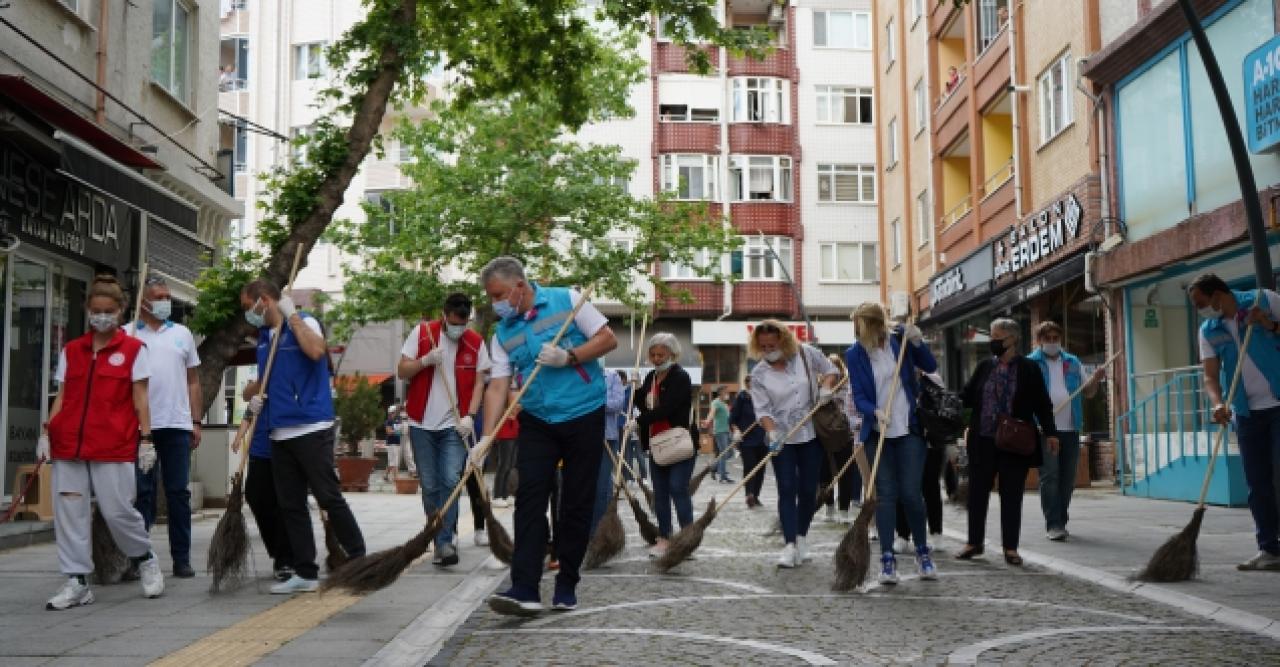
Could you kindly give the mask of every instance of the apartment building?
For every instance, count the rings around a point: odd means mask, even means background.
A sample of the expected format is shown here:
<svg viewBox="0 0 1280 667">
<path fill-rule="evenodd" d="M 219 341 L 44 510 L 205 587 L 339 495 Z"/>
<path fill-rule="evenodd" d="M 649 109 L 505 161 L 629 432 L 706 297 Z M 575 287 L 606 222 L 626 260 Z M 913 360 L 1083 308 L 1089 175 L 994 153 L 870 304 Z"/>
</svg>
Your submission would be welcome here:
<svg viewBox="0 0 1280 667">
<path fill-rule="evenodd" d="M 219 137 L 216 127 L 218 2 L 207 0 L 158 0 L 142 3 L 77 0 L 29 0 L 9 3 L 0 14 L 0 287 L 5 325 L 0 332 L 0 431 L 7 435 L 0 447 L 0 495 L 10 495 L 15 466 L 34 462 L 36 440 L 56 391 L 53 375 L 61 347 L 86 331 L 84 296 L 94 274 L 113 273 L 128 290 L 136 289 L 143 264 L 151 276 L 164 276 L 173 290 L 176 319 L 183 319 L 197 299 L 194 280 L 242 207 L 223 190 L 227 166 L 219 163 Z"/>
</svg>

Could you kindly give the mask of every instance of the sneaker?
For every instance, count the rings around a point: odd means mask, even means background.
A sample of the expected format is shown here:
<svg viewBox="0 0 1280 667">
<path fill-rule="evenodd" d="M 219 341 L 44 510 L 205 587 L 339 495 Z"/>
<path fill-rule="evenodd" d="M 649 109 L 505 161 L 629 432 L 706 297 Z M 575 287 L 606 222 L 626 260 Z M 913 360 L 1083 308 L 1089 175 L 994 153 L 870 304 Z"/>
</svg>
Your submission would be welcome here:
<svg viewBox="0 0 1280 667">
<path fill-rule="evenodd" d="M 285 565 L 281 565 L 274 568 L 273 573 L 273 578 L 279 582 L 284 582 L 289 580 L 294 574 L 292 567 Z"/>
<path fill-rule="evenodd" d="M 489 606 L 494 612 L 505 615 L 522 616 L 534 616 L 542 612 L 542 607 L 539 596 L 536 591 L 532 592 L 524 591 L 514 586 L 504 592 L 491 595 L 488 600 Z"/>
<path fill-rule="evenodd" d="M 149 558 L 139 563 L 139 571 L 144 596 L 148 598 L 157 598 L 164 592 L 164 579 L 160 567 L 159 559 L 155 554 L 151 554 Z"/>
<path fill-rule="evenodd" d="M 173 575 L 178 578 L 194 578 L 196 573 L 189 563 L 175 563 L 173 571 Z"/>
<path fill-rule="evenodd" d="M 1280 571 L 1280 554 L 1272 554 L 1266 551 L 1259 551 L 1256 555 L 1248 560 L 1237 565 L 1237 569 L 1243 571 Z"/>
<path fill-rule="evenodd" d="M 842 524 L 851 524 L 852 520 L 849 510 L 841 510 L 838 515 L 838 522 Z"/>
<path fill-rule="evenodd" d="M 797 546 L 793 543 L 787 543 L 777 559 L 776 566 L 783 568 L 793 568 L 799 563 Z"/>
<path fill-rule="evenodd" d="M 881 585 L 896 585 L 900 580 L 897 570 L 896 563 L 896 559 L 893 553 L 889 552 L 882 553 L 882 567 L 879 575 L 878 580 Z"/>
<path fill-rule="evenodd" d="M 77 577 L 72 576 L 68 578 L 60 590 L 51 598 L 47 601 L 46 610 L 64 610 L 73 607 L 92 604 L 96 599 L 86 583 L 81 583 Z"/>
<path fill-rule="evenodd" d="M 1047 531 L 1046 538 L 1051 541 L 1065 541 L 1070 534 L 1063 528 L 1052 528 Z"/>
<path fill-rule="evenodd" d="M 459 558 L 456 547 L 450 542 L 438 547 L 437 554 L 439 561 L 438 566 L 446 567 L 455 565 L 459 563 Z"/>
<path fill-rule="evenodd" d="M 897 537 L 893 543 L 893 552 L 896 554 L 907 554 L 912 552 L 911 544 L 905 538 Z"/>
<path fill-rule="evenodd" d="M 799 564 L 812 561 L 813 559 L 811 554 L 810 554 L 806 536 L 797 536 L 796 547 L 797 556 L 796 557 L 796 563 Z"/>
<path fill-rule="evenodd" d="M 921 580 L 930 581 L 938 580 L 937 570 L 932 558 L 932 550 L 927 546 L 917 547 L 916 553 L 917 561 L 917 570 Z"/>
<path fill-rule="evenodd" d="M 487 532 L 482 530 L 477 530 L 474 535 L 474 545 L 480 547 L 487 547 L 489 543 Z"/>
<path fill-rule="evenodd" d="M 441 549 L 437 548 L 434 550 L 434 554 L 431 561 L 433 565 L 439 566 L 443 565 L 443 561 L 441 553 Z"/>
<path fill-rule="evenodd" d="M 491 502 L 491 506 L 495 508 L 508 508 L 512 505 L 509 500 L 505 498 L 494 498 Z"/>
<path fill-rule="evenodd" d="M 577 602 L 574 590 L 562 589 L 558 584 L 553 597 L 552 608 L 553 611 L 571 611 L 577 608 Z"/>
<path fill-rule="evenodd" d="M 281 583 L 274 585 L 270 588 L 270 593 L 274 595 L 290 595 L 296 593 L 304 593 L 315 592 L 319 589 L 318 579 L 305 579 L 295 574 L 287 580 Z"/>
<path fill-rule="evenodd" d="M 721 482 L 726 484 L 730 484 L 734 483 L 735 480 L 727 476 L 723 476 L 725 477 L 722 477 Z"/>
<path fill-rule="evenodd" d="M 827 505 L 825 511 L 825 521 L 830 522 L 836 522 L 836 511 L 834 505 Z"/>
</svg>

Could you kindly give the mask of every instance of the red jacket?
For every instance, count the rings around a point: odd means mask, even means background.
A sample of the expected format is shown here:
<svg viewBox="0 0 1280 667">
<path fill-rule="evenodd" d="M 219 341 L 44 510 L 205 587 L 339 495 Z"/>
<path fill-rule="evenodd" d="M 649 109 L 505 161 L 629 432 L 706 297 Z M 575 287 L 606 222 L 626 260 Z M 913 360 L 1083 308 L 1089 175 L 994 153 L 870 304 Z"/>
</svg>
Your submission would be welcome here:
<svg viewBox="0 0 1280 667">
<path fill-rule="evenodd" d="M 519 422 L 517 417 L 510 417 L 501 424 L 498 429 L 496 435 L 496 439 L 501 440 L 513 440 L 517 438 L 519 433 Z"/>
<path fill-rule="evenodd" d="M 77 460 L 112 462 L 135 462 L 139 431 L 139 420 L 133 404 L 133 365 L 144 343 L 118 329 L 116 334 L 104 348 L 94 353 L 92 331 L 68 343 L 64 349 L 66 356 L 66 371 L 62 391 L 61 409 L 50 421 L 48 427 L 52 458 L 56 460 Z"/>
<path fill-rule="evenodd" d="M 476 381 L 479 356 L 483 340 L 479 334 L 468 328 L 459 341 L 454 367 L 455 397 L 459 404 L 458 409 L 463 416 L 467 415 Z M 424 369 L 411 379 L 406 400 L 407 415 L 416 422 L 422 423 L 436 372 L 434 368 Z M 434 348 L 433 341 L 438 342 L 442 335 L 442 322 L 439 320 L 423 321 L 419 328 L 419 340 L 417 358 L 421 358 Z"/>
</svg>

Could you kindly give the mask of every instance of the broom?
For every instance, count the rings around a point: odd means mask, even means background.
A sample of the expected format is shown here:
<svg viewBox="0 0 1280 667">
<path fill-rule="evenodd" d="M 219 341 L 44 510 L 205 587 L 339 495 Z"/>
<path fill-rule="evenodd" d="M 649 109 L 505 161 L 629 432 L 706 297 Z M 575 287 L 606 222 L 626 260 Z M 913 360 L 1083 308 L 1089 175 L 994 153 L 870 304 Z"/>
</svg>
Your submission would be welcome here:
<svg viewBox="0 0 1280 667">
<path fill-rule="evenodd" d="M 771 451 L 731 490 L 722 502 L 718 504 L 712 499 L 705 513 L 691 524 L 678 531 L 670 540 L 666 552 L 654 562 L 659 572 L 666 572 L 686 560 L 700 545 L 707 528 L 717 515 L 719 510 L 726 506 L 748 481 L 761 472 L 777 453 Z M 813 416 L 821 407 L 821 403 L 812 407 L 782 438 L 783 443 L 792 438 Z M 833 389 L 837 390 L 849 381 L 847 376 L 837 383 Z"/>
<path fill-rule="evenodd" d="M 729 455 L 732 451 L 736 450 L 742 439 L 758 426 L 758 422 L 753 422 L 746 431 L 742 433 L 738 441 L 732 444 L 723 451 L 692 478 L 689 484 L 689 495 L 695 495 L 701 484 L 708 474 L 719 464 L 720 460 Z"/>
<path fill-rule="evenodd" d="M 625 531 L 617 510 L 620 487 L 626 487 L 621 482 L 621 458 L 614 455 L 607 441 L 602 441 L 604 448 L 608 452 L 613 464 L 613 487 L 610 500 L 588 544 L 583 563 L 584 569 L 595 569 L 624 551 L 625 547 Z M 624 443 L 630 438 L 632 425 L 631 414 L 634 407 L 634 400 L 637 392 L 633 390 L 630 395 L 626 412 L 628 420 L 619 440 Z M 644 347 L 642 343 L 637 345 L 635 361 L 632 373 L 638 374 Z M 648 314 L 647 309 L 643 317 L 639 341 L 643 341 L 647 330 Z"/>
<path fill-rule="evenodd" d="M 444 515 L 458 499 L 473 466 L 469 461 L 463 475 L 445 502 L 429 518 L 423 530 L 402 545 L 353 559 L 334 572 L 321 585 L 321 591 L 342 590 L 358 594 L 372 592 L 384 588 L 392 583 L 415 561 L 423 555 L 442 527 Z M 514 413 L 515 408 L 533 383 L 543 366 L 535 362 L 533 370 L 505 411 L 494 423 L 501 424 Z M 586 303 L 594 287 L 588 287 L 549 344 L 556 347 L 574 320 L 582 305 Z M 476 446 L 485 448 L 477 454 L 484 456 L 492 442 L 492 438 L 485 438 Z"/>
<path fill-rule="evenodd" d="M 861 584 L 866 578 L 870 562 L 869 526 L 876 513 L 875 481 L 882 455 L 887 432 L 901 376 L 901 370 L 907 347 L 912 344 L 903 337 L 901 341 L 890 389 L 883 422 L 878 424 L 879 430 L 877 450 L 869 479 L 864 482 L 864 501 L 855 520 L 839 544 L 835 556 L 836 579 L 831 589 L 841 592 L 849 591 Z M 851 457 L 841 469 L 841 475 L 848 466 L 857 457 Z"/>
<path fill-rule="evenodd" d="M 481 494 L 479 501 L 485 520 L 485 526 L 491 553 L 504 564 L 510 564 L 514 549 L 513 540 L 503 524 L 494 515 L 483 472 L 478 466 L 471 470 Z M 440 366 L 436 366 L 436 371 L 445 390 L 456 425 L 462 420 L 454 392 Z M 425 328 L 433 348 L 437 347 L 437 340 L 425 321 L 422 326 Z M 474 430 L 471 437 L 474 447 Z M 464 484 L 467 476 L 463 475 Z"/>
<path fill-rule="evenodd" d="M 239 452 L 240 458 L 228 498 L 226 510 L 216 526 L 208 548 L 206 570 L 212 575 L 211 592 L 217 592 L 225 581 L 238 579 L 243 573 L 249 551 L 249 543 L 243 513 L 243 481 L 250 448 L 244 439 L 255 430 L 257 414 L 243 420 L 231 444 L 231 452 Z M 275 328 L 258 393 L 260 397 L 265 397 L 284 323 L 283 317 Z M 303 253 L 303 244 L 297 245 L 286 290 L 291 287 L 299 269 Z"/>
<path fill-rule="evenodd" d="M 1165 583 L 1190 580 L 1197 575 L 1199 566 L 1198 560 L 1197 541 L 1206 508 L 1206 500 L 1216 460 L 1226 436 L 1229 427 L 1224 423 L 1219 428 L 1205 474 L 1199 499 L 1191 520 L 1183 530 L 1165 542 L 1154 554 L 1146 566 L 1134 578 L 1141 581 Z M 1245 359 L 1238 359 L 1225 404 L 1231 405 L 1238 387 Z M 1246 353 L 1255 327 L 1251 323 L 1247 328 L 1240 350 Z"/>
<path fill-rule="evenodd" d="M 659 531 L 657 527 L 651 520 L 640 503 L 634 496 L 624 483 L 619 488 L 625 493 L 638 525 L 641 536 L 649 546 L 655 545 L 659 536 Z M 607 447 L 606 450 L 614 461 L 618 463 L 618 457 Z M 620 461 L 621 465 L 627 465 L 625 459 Z"/>
</svg>

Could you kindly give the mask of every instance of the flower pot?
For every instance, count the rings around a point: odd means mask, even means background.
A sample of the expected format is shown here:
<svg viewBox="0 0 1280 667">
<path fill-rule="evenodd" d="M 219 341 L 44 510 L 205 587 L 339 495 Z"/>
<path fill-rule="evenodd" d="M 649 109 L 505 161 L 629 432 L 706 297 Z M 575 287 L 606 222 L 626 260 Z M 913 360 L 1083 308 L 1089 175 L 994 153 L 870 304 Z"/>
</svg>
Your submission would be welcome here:
<svg viewBox="0 0 1280 667">
<path fill-rule="evenodd" d="M 395 492 L 398 494 L 413 494 L 418 492 L 420 488 L 420 480 L 409 477 L 397 477 L 395 480 Z"/>
<path fill-rule="evenodd" d="M 353 491 L 364 492 L 368 491 L 370 477 L 373 471 L 376 460 L 372 458 L 345 456 L 336 458 L 341 491 Z"/>
</svg>

